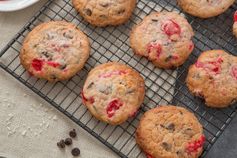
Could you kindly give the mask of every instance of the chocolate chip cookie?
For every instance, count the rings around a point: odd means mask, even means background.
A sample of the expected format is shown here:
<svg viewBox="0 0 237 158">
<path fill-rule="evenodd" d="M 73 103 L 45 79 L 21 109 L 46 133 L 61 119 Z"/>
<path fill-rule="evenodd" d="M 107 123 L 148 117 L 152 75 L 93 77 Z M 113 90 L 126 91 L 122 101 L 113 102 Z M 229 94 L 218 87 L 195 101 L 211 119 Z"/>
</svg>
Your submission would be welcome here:
<svg viewBox="0 0 237 158">
<path fill-rule="evenodd" d="M 227 10 L 235 1 L 236 0 L 177 0 L 180 7 L 186 12 L 194 16 L 202 18 L 208 18 L 216 16 L 221 14 Z"/>
<path fill-rule="evenodd" d="M 141 148 L 146 154 L 148 158 L 197 158 L 202 154 L 203 146 L 205 141 L 205 137 L 203 134 L 203 129 L 201 125 L 197 119 L 194 114 L 183 108 L 169 105 L 165 106 L 160 106 L 156 108 L 150 110 L 145 113 L 142 117 L 136 132 L 136 140 L 138 144 Z"/>
<path fill-rule="evenodd" d="M 202 53 L 195 64 L 190 67 L 186 81 L 188 87 L 191 92 L 196 96 L 204 98 L 206 102 L 207 106 L 211 107 L 220 108 L 227 107 L 232 103 L 236 102 L 237 98 L 237 57 L 233 56 L 222 50 L 213 50 L 207 51 Z"/>
<path fill-rule="evenodd" d="M 65 80 L 70 78 L 82 69 L 89 56 L 90 49 L 88 37 L 82 32 L 73 24 L 62 21 L 52 21 L 45 23 L 39 25 L 30 32 L 25 39 L 20 53 L 20 59 L 21 63 L 25 69 L 29 71 L 29 73 L 36 77 L 45 79 L 49 81 L 54 81 Z"/>
<path fill-rule="evenodd" d="M 100 65 L 91 70 L 86 80 L 81 94 L 82 96 L 83 102 L 89 110 L 93 116 L 100 120 L 108 123 L 114 125 L 120 124 L 127 120 L 129 117 L 133 117 L 136 113 L 142 103 L 144 99 L 145 89 L 144 79 L 140 75 L 140 74 L 128 66 L 119 63 L 113 62 Z"/>
<path fill-rule="evenodd" d="M 135 54 L 147 57 L 151 61 L 153 62 L 155 66 L 162 68 L 174 68 L 179 66 L 183 64 L 189 56 L 193 50 L 194 46 L 192 39 L 194 33 L 192 28 L 185 18 L 176 13 L 172 12 L 157 12 L 151 14 L 144 18 L 142 22 L 133 28 L 130 36 L 130 40 L 131 46 Z"/>
<path fill-rule="evenodd" d="M 72 0 L 73 5 L 80 14 L 85 20 L 94 25 L 104 27 L 102 26 L 113 25 L 118 25 L 126 22 L 130 17 L 131 16 L 136 4 L 136 0 Z"/>
</svg>

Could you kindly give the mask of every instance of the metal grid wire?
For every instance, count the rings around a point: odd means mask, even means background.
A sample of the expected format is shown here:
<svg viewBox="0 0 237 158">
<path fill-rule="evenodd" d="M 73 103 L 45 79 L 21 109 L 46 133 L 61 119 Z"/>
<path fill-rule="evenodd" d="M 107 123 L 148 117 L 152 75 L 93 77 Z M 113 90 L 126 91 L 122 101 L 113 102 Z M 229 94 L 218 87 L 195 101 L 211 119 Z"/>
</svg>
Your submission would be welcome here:
<svg viewBox="0 0 237 158">
<path fill-rule="evenodd" d="M 235 46 L 236 41 L 232 35 L 232 18 L 230 18 L 237 7 L 236 4 L 225 13 L 218 17 L 204 20 L 185 15 L 181 12 L 174 0 L 159 0 L 155 1 L 143 0 L 138 0 L 137 6 L 130 21 L 123 25 L 116 27 L 98 28 L 90 25 L 79 16 L 72 6 L 70 0 L 49 0 L 29 22 L 0 53 L 0 66 L 18 80 L 32 90 L 91 134 L 115 152 L 121 157 L 138 158 L 145 157 L 136 144 L 134 136 L 136 128 L 140 118 L 144 112 L 158 105 L 167 104 L 173 104 L 185 107 L 195 113 L 204 127 L 204 131 L 207 138 L 202 156 L 203 158 L 221 134 L 234 116 L 236 104 L 228 108 L 220 110 L 207 108 L 201 100 L 192 96 L 188 91 L 184 83 L 188 68 L 197 58 L 202 51 L 212 49 L 224 49 L 235 55 Z M 51 20 L 65 20 L 75 24 L 89 36 L 92 48 L 91 55 L 84 69 L 68 81 L 58 82 L 53 84 L 46 81 L 37 79 L 29 75 L 20 64 L 18 56 L 22 41 L 28 32 L 34 28 L 37 24 Z M 110 61 L 118 61 L 129 65 L 141 73 L 145 79 L 146 89 L 146 94 L 143 106 L 139 111 L 136 117 L 130 119 L 121 125 L 117 126 L 111 126 L 101 122 L 92 117 L 88 111 L 83 105 L 79 95 L 88 72 L 97 65 Z M 153 11 L 163 11 L 161 10 L 175 11 L 185 16 L 193 27 L 196 33 L 194 40 L 196 47 L 193 53 L 184 65 L 176 70 L 163 70 L 156 68 L 146 59 L 141 57 L 135 56 L 129 46 L 129 33 L 133 25 L 139 23 L 144 17 Z"/>
</svg>

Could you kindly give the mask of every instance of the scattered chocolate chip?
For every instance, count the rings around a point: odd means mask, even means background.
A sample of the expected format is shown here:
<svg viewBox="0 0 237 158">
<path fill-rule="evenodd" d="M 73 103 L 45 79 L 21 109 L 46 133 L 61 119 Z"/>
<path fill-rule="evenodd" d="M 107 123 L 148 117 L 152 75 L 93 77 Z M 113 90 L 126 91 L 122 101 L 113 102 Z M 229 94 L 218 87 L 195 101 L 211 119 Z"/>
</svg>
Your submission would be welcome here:
<svg viewBox="0 0 237 158">
<path fill-rule="evenodd" d="M 179 111 L 182 116 L 183 114 L 183 112 L 181 111 Z"/>
<path fill-rule="evenodd" d="M 69 145 L 68 146 L 72 144 L 72 139 L 70 138 L 66 138 L 64 142 L 65 142 L 65 145 Z"/>
<path fill-rule="evenodd" d="M 92 13 L 91 9 L 87 8 L 88 9 L 84 9 L 86 10 L 84 11 L 86 15 L 91 16 L 92 14 Z"/>
<path fill-rule="evenodd" d="M 74 156 L 79 156 L 80 154 L 80 149 L 78 148 L 74 148 L 73 150 L 72 148 L 71 154 Z"/>
<path fill-rule="evenodd" d="M 168 142 L 162 142 L 162 146 L 166 151 L 170 151 L 172 147 L 172 145 L 167 143 Z"/>
<path fill-rule="evenodd" d="M 76 130 L 74 128 L 73 130 L 69 132 L 69 135 L 71 138 L 75 138 L 77 135 Z"/>
<path fill-rule="evenodd" d="M 58 147 L 61 148 L 65 148 L 65 144 L 64 140 L 60 140 L 57 144 Z"/>
<path fill-rule="evenodd" d="M 163 128 L 167 128 L 162 124 L 159 125 Z"/>
</svg>

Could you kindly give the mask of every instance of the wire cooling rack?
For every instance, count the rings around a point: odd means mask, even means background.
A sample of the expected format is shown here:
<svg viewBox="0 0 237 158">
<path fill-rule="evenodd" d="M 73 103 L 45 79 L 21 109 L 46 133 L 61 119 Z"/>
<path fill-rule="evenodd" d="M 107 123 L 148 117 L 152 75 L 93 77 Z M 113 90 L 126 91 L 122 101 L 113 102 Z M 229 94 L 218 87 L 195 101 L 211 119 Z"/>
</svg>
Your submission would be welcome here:
<svg viewBox="0 0 237 158">
<path fill-rule="evenodd" d="M 90 25 L 79 16 L 72 6 L 70 0 L 49 0 L 40 10 L 10 42 L 0 53 L 0 66 L 14 77 L 71 119 L 96 138 L 111 149 L 121 157 L 136 158 L 141 158 L 145 157 L 136 144 L 134 138 L 136 127 L 142 114 L 149 109 L 164 104 L 173 104 L 185 107 L 195 113 L 204 127 L 204 131 L 207 138 L 202 156 L 204 157 L 215 142 L 235 115 L 236 104 L 228 108 L 220 110 L 207 108 L 201 100 L 192 96 L 188 91 L 184 83 L 188 68 L 193 63 L 202 51 L 212 49 L 223 49 L 231 53 L 236 55 L 236 41 L 232 35 L 232 18 L 233 13 L 237 8 L 236 3 L 226 12 L 219 17 L 203 20 L 186 15 L 181 12 L 174 0 L 159 0 L 155 1 L 143 0 L 138 0 L 137 6 L 130 21 L 123 25 L 117 27 L 97 28 Z M 92 48 L 91 56 L 83 70 L 68 81 L 52 83 L 34 78 L 27 73 L 20 64 L 18 57 L 22 42 L 28 32 L 34 28 L 37 24 L 51 20 L 65 20 L 73 23 L 77 25 L 89 36 Z M 95 119 L 82 104 L 80 93 L 85 79 L 89 71 L 97 65 L 109 61 L 118 61 L 129 65 L 141 73 L 145 79 L 146 87 L 146 94 L 143 106 L 139 111 L 136 117 L 130 119 L 123 124 L 118 126 L 111 126 Z M 185 16 L 193 27 L 196 33 L 194 40 L 196 47 L 193 53 L 184 65 L 176 70 L 163 70 L 156 68 L 148 61 L 144 58 L 136 56 L 133 54 L 129 46 L 129 33 L 133 25 L 138 23 L 148 14 L 153 11 L 163 11 L 161 10 L 175 11 Z"/>
</svg>

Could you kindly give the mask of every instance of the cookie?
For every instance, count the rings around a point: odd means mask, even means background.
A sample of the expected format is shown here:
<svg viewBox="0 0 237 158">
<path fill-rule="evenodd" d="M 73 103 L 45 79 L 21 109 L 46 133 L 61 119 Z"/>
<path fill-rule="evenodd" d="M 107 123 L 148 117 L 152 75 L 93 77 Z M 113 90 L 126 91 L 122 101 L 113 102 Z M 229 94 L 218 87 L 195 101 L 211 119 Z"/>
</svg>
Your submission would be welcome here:
<svg viewBox="0 0 237 158">
<path fill-rule="evenodd" d="M 133 117 L 136 113 L 142 103 L 144 99 L 145 92 L 145 88 L 144 79 L 140 75 L 140 74 L 131 68 L 125 65 L 119 63 L 113 62 L 100 65 L 91 70 L 86 80 L 83 88 L 82 95 L 83 102 L 89 110 L 93 116 L 100 120 L 108 123 L 114 125 L 120 124 L 127 120 L 129 117 Z"/>
<path fill-rule="evenodd" d="M 233 29 L 233 33 L 237 39 L 237 10 L 234 14 L 234 22 Z"/>
<path fill-rule="evenodd" d="M 227 10 L 235 1 L 236 0 L 177 0 L 179 6 L 186 12 L 194 16 L 201 18 L 208 18 L 216 16 L 221 14 Z"/>
<path fill-rule="evenodd" d="M 131 16 L 136 4 L 136 0 L 72 0 L 73 5 L 78 12 L 79 12 L 82 17 L 91 24 L 102 27 L 109 25 L 119 25 L 125 23 L 130 17 Z"/>
<path fill-rule="evenodd" d="M 135 54 L 140 55 L 146 57 L 151 61 L 152 61 L 155 66 L 168 69 L 177 67 L 183 64 L 189 56 L 193 50 L 194 46 L 192 39 L 194 33 L 192 28 L 185 18 L 173 12 L 157 12 L 151 14 L 144 18 L 142 22 L 133 28 L 130 36 L 130 40 L 131 46 Z"/>
<path fill-rule="evenodd" d="M 201 125 L 197 119 L 194 114 L 183 108 L 169 105 L 167 106 L 160 106 L 156 108 L 150 110 L 145 113 L 142 117 L 138 126 L 136 133 L 136 139 L 137 143 L 146 154 L 148 158 L 198 158 L 201 154 L 203 150 L 203 146 L 205 141 L 205 137 L 203 134 L 203 129 Z"/>
<path fill-rule="evenodd" d="M 196 96 L 202 97 L 205 101 L 207 106 L 211 107 L 220 108 L 226 107 L 233 103 L 237 100 L 237 57 L 233 56 L 222 50 L 213 50 L 207 51 L 202 53 L 195 64 L 190 67 L 189 70 L 186 81 L 188 87 L 191 92 Z"/>
<path fill-rule="evenodd" d="M 20 59 L 21 63 L 25 69 L 29 71 L 29 73 L 36 77 L 46 79 L 46 80 L 55 82 L 56 81 L 65 80 L 70 78 L 82 69 L 89 56 L 90 48 L 89 41 L 86 35 L 82 32 L 73 24 L 62 21 L 50 21 L 52 22 L 43 23 L 34 28 L 27 36 L 24 41 L 20 54 Z"/>
</svg>

